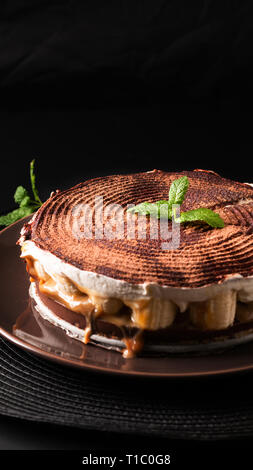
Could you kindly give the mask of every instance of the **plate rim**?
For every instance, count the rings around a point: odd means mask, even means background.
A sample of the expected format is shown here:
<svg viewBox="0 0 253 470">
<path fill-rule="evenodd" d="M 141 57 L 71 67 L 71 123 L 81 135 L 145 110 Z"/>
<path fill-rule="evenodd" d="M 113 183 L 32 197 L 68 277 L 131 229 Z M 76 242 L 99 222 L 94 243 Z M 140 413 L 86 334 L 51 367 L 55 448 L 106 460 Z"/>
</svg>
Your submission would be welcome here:
<svg viewBox="0 0 253 470">
<path fill-rule="evenodd" d="M 222 369 L 212 371 L 184 372 L 176 373 L 168 372 L 170 373 L 139 371 L 129 371 L 120 369 L 116 370 L 100 366 L 93 366 L 74 359 L 69 359 L 42 349 L 25 341 L 20 338 L 13 335 L 0 326 L 0 335 L 14 344 L 21 347 L 26 351 L 34 353 L 39 356 L 48 359 L 52 362 L 56 362 L 66 366 L 73 367 L 80 370 L 90 370 L 88 371 L 117 375 L 156 378 L 187 378 L 213 377 L 229 375 L 242 372 L 241 373 L 249 371 L 253 369 L 253 364 L 242 367 Z M 85 347 L 97 347 L 92 344 L 89 344 Z"/>
</svg>

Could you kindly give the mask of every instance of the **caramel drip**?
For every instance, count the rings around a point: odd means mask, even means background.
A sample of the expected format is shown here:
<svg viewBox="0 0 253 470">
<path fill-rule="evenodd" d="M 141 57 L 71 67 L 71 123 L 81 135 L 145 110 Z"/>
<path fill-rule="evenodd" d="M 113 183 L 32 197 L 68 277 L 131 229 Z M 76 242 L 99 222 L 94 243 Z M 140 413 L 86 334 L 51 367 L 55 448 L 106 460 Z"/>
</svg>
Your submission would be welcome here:
<svg viewBox="0 0 253 470">
<path fill-rule="evenodd" d="M 86 344 L 90 341 L 90 337 L 92 332 L 92 330 L 90 326 L 90 325 L 86 327 L 84 331 L 84 343 Z"/>
<path fill-rule="evenodd" d="M 86 326 L 84 330 L 84 336 L 83 338 L 84 344 L 88 344 L 90 340 L 90 336 L 92 335 L 93 331 L 93 312 L 91 312 L 85 315 Z"/>
<path fill-rule="evenodd" d="M 50 277 L 38 261 L 29 256 L 25 256 L 31 282 L 38 281 L 38 287 L 41 293 L 69 309 L 84 316 L 86 321 L 85 328 L 83 332 L 83 344 L 89 343 L 92 332 L 97 331 L 93 321 L 99 317 L 102 321 L 113 324 L 122 330 L 122 339 L 126 346 L 123 350 L 123 358 L 134 358 L 143 348 L 144 343 L 143 334 L 144 330 L 156 330 L 173 327 L 173 323 L 178 317 L 175 305 L 170 300 L 152 299 L 142 299 L 133 301 L 102 297 L 94 292 L 76 285 L 67 278 L 60 276 Z M 212 331 L 226 328 L 233 324 L 234 320 L 239 323 L 251 321 L 253 317 L 253 302 L 245 304 L 237 302 L 236 293 L 230 290 L 224 292 L 219 296 L 204 302 L 190 303 L 188 311 L 191 315 L 187 317 L 185 327 L 187 331 L 191 329 Z M 211 314 L 212 324 L 203 323 L 212 305 Z M 130 335 L 130 328 L 139 329 L 134 335 Z"/>
<path fill-rule="evenodd" d="M 86 348 L 81 342 L 80 344 L 82 345 L 82 349 L 81 353 L 79 357 L 80 360 L 85 360 L 86 358 Z"/>
<path fill-rule="evenodd" d="M 123 340 L 126 346 L 126 347 L 123 351 L 123 357 L 127 359 L 132 358 L 133 358 L 142 350 L 144 345 L 143 336 L 143 330 L 139 330 L 133 337 L 126 336 L 126 331 L 124 336 Z"/>
<path fill-rule="evenodd" d="M 34 267 L 34 261 L 32 257 L 28 256 L 25 257 L 26 263 L 26 270 L 29 274 L 30 276 L 30 282 L 34 282 L 37 278 L 38 280 L 38 276 Z"/>
</svg>

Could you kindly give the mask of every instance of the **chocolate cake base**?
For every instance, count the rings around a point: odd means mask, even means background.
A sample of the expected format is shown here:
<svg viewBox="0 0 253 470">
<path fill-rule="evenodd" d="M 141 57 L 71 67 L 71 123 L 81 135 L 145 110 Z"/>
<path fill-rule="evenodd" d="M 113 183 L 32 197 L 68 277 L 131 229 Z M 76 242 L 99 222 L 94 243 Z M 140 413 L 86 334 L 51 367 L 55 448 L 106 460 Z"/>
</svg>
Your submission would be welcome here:
<svg viewBox="0 0 253 470">
<path fill-rule="evenodd" d="M 89 342 L 98 346 L 113 350 L 127 353 L 124 357 L 131 357 L 136 353 L 143 355 L 165 354 L 192 353 L 203 354 L 218 351 L 244 343 L 253 340 L 253 321 L 246 323 L 236 323 L 229 328 L 217 331 L 200 331 L 193 327 L 186 326 L 187 316 L 182 314 L 178 315 L 179 319 L 170 327 L 154 331 L 150 330 L 140 330 L 136 328 L 116 325 L 99 318 L 100 317 L 91 319 L 89 324 L 85 316 L 74 312 L 46 296 L 39 291 L 37 283 L 33 282 L 30 287 L 29 293 L 35 303 L 35 308 L 42 317 L 54 325 L 63 329 L 67 335 L 84 343 L 87 336 L 87 328 L 91 329 L 89 336 Z"/>
</svg>

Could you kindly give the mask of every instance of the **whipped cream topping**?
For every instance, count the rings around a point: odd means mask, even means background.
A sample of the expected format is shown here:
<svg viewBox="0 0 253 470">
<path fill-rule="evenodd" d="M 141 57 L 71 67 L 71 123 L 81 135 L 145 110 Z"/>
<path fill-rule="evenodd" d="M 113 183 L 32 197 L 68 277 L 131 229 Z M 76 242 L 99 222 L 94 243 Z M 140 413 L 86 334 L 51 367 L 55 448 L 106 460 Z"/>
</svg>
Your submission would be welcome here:
<svg viewBox="0 0 253 470">
<path fill-rule="evenodd" d="M 173 301 L 179 308 L 182 313 L 186 310 L 190 302 L 204 301 L 214 297 L 227 289 L 231 289 L 236 291 L 241 302 L 249 302 L 253 301 L 253 276 L 248 277 L 244 277 L 239 274 L 233 274 L 227 277 L 224 282 L 217 284 L 213 284 L 197 288 L 179 288 L 168 286 L 164 286 L 154 283 L 131 284 L 125 281 L 112 278 L 104 275 L 82 270 L 68 263 L 61 260 L 56 256 L 49 252 L 38 247 L 34 242 L 27 240 L 22 243 L 22 252 L 21 257 L 31 257 L 40 262 L 46 272 L 52 277 L 56 275 L 65 276 L 74 283 L 85 289 L 88 289 L 98 293 L 102 296 L 129 300 L 136 300 L 154 297 Z"/>
</svg>

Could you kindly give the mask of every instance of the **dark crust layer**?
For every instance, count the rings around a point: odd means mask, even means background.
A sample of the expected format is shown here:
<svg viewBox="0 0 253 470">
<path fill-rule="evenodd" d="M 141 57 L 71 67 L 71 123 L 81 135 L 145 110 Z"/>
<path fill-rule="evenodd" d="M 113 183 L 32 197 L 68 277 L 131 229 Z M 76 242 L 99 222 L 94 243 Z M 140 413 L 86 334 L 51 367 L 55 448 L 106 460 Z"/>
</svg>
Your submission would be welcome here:
<svg viewBox="0 0 253 470">
<path fill-rule="evenodd" d="M 171 173 L 155 170 L 151 172 L 123 175 L 117 175 L 102 177 L 87 181 L 65 191 L 57 193 L 48 199 L 39 210 L 30 226 L 26 227 L 24 239 L 30 239 L 39 247 L 52 253 L 61 259 L 85 271 L 90 271 L 135 284 L 146 282 L 177 287 L 199 287 L 222 282 L 234 274 L 239 274 L 244 277 L 253 276 L 253 188 L 249 185 L 228 180 L 212 172 L 200 170 Z M 77 203 L 87 203 L 94 208 L 94 196 L 103 196 L 104 207 L 112 203 L 121 204 L 124 208 L 129 204 L 137 204 L 144 201 L 154 202 L 168 197 L 169 188 L 172 181 L 184 175 L 188 176 L 190 185 L 181 210 L 188 210 L 200 207 L 207 207 L 219 213 L 226 223 L 224 229 L 214 229 L 202 224 L 185 224 L 181 226 L 181 238 L 180 247 L 175 250 L 162 250 L 161 243 L 165 240 L 152 240 L 148 235 L 146 240 L 128 239 L 126 232 L 123 240 L 75 238 L 72 230 L 74 221 L 72 210 Z M 141 223 L 147 223 L 147 234 L 157 220 L 141 216 Z M 244 204 L 237 204 L 242 200 L 249 201 Z M 105 218 L 101 223 L 105 224 Z"/>
</svg>

